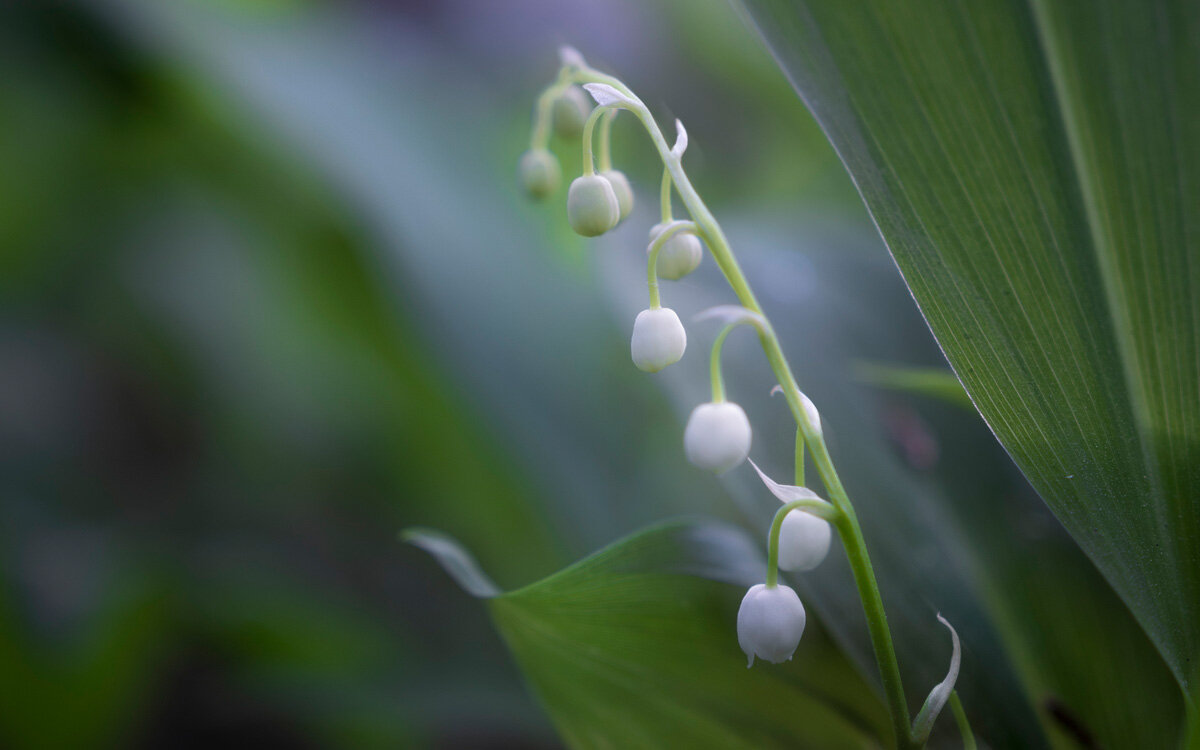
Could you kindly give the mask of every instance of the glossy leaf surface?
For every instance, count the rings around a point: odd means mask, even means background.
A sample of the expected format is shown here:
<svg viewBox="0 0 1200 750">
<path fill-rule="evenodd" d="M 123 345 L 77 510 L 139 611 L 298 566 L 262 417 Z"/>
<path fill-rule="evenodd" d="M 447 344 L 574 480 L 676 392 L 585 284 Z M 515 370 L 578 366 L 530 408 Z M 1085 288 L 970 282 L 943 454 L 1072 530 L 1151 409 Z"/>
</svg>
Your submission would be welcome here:
<svg viewBox="0 0 1200 750">
<path fill-rule="evenodd" d="M 1200 598 L 1200 261 L 1200 6 L 1189 2 L 867 3 L 851 12 L 837 2 L 749 0 L 745 3 L 784 68 L 843 159 L 934 333 L 984 418 L 1043 498 L 1133 611 L 1183 685 L 1196 674 Z"/>
</svg>

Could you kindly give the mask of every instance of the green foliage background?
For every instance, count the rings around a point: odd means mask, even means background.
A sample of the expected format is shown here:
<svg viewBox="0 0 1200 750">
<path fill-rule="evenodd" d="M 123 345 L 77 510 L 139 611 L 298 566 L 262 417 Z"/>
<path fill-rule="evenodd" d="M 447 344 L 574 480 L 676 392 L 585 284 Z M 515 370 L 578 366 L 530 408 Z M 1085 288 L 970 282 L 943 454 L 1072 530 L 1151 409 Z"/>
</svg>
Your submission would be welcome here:
<svg viewBox="0 0 1200 750">
<path fill-rule="evenodd" d="M 10 747 L 209 746 L 240 740 L 281 747 L 591 747 L 657 675 L 661 702 L 627 725 L 626 744 L 669 745 L 702 718 L 758 743 L 869 747 L 886 732 L 859 606 L 837 549 L 817 573 L 794 581 L 809 610 L 810 628 L 794 664 L 744 671 L 732 626 L 738 594 L 762 563 L 751 554 L 775 506 L 751 475 L 735 473 L 719 483 L 688 468 L 678 442 L 683 417 L 705 395 L 704 330 L 693 330 L 690 357 L 657 380 L 629 366 L 626 329 L 642 302 L 641 259 L 659 173 L 644 139 L 618 120 L 616 159 L 638 188 L 643 211 L 602 244 L 574 237 L 559 206 L 531 207 L 516 192 L 512 170 L 526 143 L 530 103 L 554 71 L 556 45 L 569 41 L 628 82 L 662 117 L 681 116 L 692 135 L 687 169 L 730 235 L 824 421 L 876 559 L 913 709 L 944 672 L 949 645 L 933 614 L 943 611 L 964 636 L 963 696 L 980 735 L 994 747 L 1169 747 L 1178 740 L 1183 702 L 1168 669 L 1115 593 L 1036 496 L 974 413 L 942 401 L 946 381 L 880 380 L 878 365 L 944 370 L 945 364 L 832 148 L 755 35 L 724 2 L 493 3 L 460 1 L 426 4 L 85 0 L 5 5 L 0 11 L 0 642 L 0 745 Z M 727 346 L 729 388 L 755 421 L 755 458 L 778 478 L 789 474 L 790 427 L 750 339 Z M 457 590 L 429 557 L 397 542 L 396 531 L 414 525 L 439 528 L 461 542 L 508 594 L 484 605 Z M 712 265 L 663 293 L 683 316 L 726 298 Z M 746 530 L 731 547 L 671 524 L 618 543 L 638 530 L 679 514 L 719 517 Z M 557 144 L 567 175 L 577 167 L 577 145 Z M 952 728 L 940 727 L 934 745 L 957 743 Z"/>
</svg>

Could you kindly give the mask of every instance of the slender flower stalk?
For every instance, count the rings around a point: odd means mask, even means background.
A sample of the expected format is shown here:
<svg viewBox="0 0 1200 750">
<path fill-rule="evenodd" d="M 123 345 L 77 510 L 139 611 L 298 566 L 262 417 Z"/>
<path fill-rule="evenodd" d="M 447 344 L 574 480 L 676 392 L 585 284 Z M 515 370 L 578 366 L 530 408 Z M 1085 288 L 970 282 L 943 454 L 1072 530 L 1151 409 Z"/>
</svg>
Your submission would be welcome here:
<svg viewBox="0 0 1200 750">
<path fill-rule="evenodd" d="M 661 302 L 658 281 L 658 262 L 661 251 L 673 237 L 682 232 L 696 232 L 696 226 L 693 222 L 685 221 L 676 221 L 665 225 L 655 236 L 648 248 L 647 255 L 647 277 L 648 291 L 651 309 L 655 309 L 661 306 Z"/>
<path fill-rule="evenodd" d="M 596 150 L 598 166 L 602 173 L 613 169 L 611 157 L 611 136 L 612 124 L 619 111 L 614 108 L 605 111 L 599 125 L 598 142 Z"/>
<path fill-rule="evenodd" d="M 584 127 L 584 176 L 594 174 L 590 138 L 597 121 L 602 120 L 601 170 L 610 169 L 607 137 L 614 110 L 623 109 L 632 113 L 644 127 L 664 165 L 661 193 L 662 223 L 650 246 L 647 272 L 651 311 L 661 308 L 656 269 L 658 253 L 672 236 L 685 231 L 702 239 L 744 310 L 755 319 L 759 341 L 796 423 L 795 489 L 802 490 L 806 448 L 829 495 L 829 501 L 805 498 L 786 503 L 775 516 L 770 533 L 767 584 L 753 588 L 742 609 L 755 615 L 744 624 L 749 634 L 760 617 L 748 602 L 769 601 L 760 594 L 777 590 L 777 571 L 780 535 L 788 512 L 807 512 L 827 520 L 839 534 L 858 589 L 892 721 L 896 747 L 906 750 L 924 745 L 910 727 L 908 709 L 898 663 L 879 589 L 855 510 L 835 468 L 823 436 L 819 416 L 811 401 L 801 392 L 778 339 L 738 263 L 718 222 L 696 191 L 681 163 L 688 137 L 681 123 L 676 120 L 677 139 L 671 146 L 644 102 L 620 80 L 591 68 L 576 51 L 565 47 L 562 53 L 563 64 L 556 81 L 539 97 L 532 147 L 545 147 L 552 102 L 572 85 L 582 85 L 599 103 Z M 732 414 L 716 414 L 715 408 L 739 406 L 725 402 L 719 362 L 721 345 L 735 323 L 721 330 L 712 353 L 713 403 L 697 407 L 684 438 L 690 453 L 709 451 L 700 463 L 721 472 L 741 462 L 750 446 L 749 426 Z M 727 425 L 737 421 L 736 439 L 726 441 L 721 456 L 712 450 L 712 431 L 695 431 L 699 437 L 690 443 L 688 436 L 698 415 L 717 423 L 730 435 Z M 789 638 L 803 630 L 803 609 L 796 600 L 798 628 L 767 652 L 772 662 L 790 657 Z M 672 185 L 691 218 L 690 222 L 672 221 L 671 194 Z M 739 639 L 743 636 L 743 613 L 739 613 Z M 753 660 L 754 650 L 743 644 Z M 939 688 L 952 687 L 953 679 Z"/>
</svg>

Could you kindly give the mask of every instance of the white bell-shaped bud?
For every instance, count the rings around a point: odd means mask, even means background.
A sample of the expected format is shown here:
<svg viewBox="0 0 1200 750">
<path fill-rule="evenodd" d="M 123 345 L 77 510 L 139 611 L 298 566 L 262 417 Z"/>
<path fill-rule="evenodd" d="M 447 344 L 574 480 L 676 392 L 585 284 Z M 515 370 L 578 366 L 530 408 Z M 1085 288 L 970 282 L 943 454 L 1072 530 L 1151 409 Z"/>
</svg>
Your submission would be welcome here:
<svg viewBox="0 0 1200 750">
<path fill-rule="evenodd" d="M 699 266 L 703 257 L 703 249 L 698 236 L 689 232 L 678 232 L 668 239 L 660 249 L 657 262 L 657 272 L 659 277 L 671 280 L 677 280 L 689 274 Z M 651 243 L 668 224 L 660 223 L 653 226 L 649 233 Z"/>
<path fill-rule="evenodd" d="M 684 439 L 686 455 L 691 462 L 698 467 L 719 473 L 723 473 L 739 465 L 747 458 L 751 446 L 752 430 L 747 416 L 739 404 L 728 402 L 710 402 L 698 406 L 693 410 L 685 429 Z"/>
<path fill-rule="evenodd" d="M 806 571 L 816 568 L 828 554 L 832 535 L 832 527 L 827 520 L 799 509 L 793 509 L 785 516 L 780 528 L 778 556 L 778 568 L 790 571 Z M 818 501 L 827 512 L 834 508 L 806 487 L 779 484 L 772 479 L 751 460 L 751 464 L 764 484 L 779 501 L 784 504 L 799 500 Z M 768 546 L 770 538 L 768 533 Z"/>
<path fill-rule="evenodd" d="M 554 130 L 557 135 L 566 139 L 577 138 L 582 134 L 586 120 L 592 110 L 589 98 L 579 86 L 570 86 L 558 97 L 554 100 L 551 117 Z"/>
<path fill-rule="evenodd" d="M 619 213 L 618 222 L 623 221 L 632 212 L 634 205 L 634 194 L 631 186 L 625 174 L 619 170 L 611 169 L 601 173 L 609 182 L 618 201 Z"/>
<path fill-rule="evenodd" d="M 525 152 L 521 157 L 518 168 L 519 178 L 523 188 L 529 196 L 537 200 L 542 200 L 555 192 L 558 188 L 561 178 L 561 169 L 557 158 L 546 149 L 532 149 Z"/>
<path fill-rule="evenodd" d="M 631 341 L 631 355 L 634 363 L 640 370 L 653 373 L 679 361 L 685 352 L 687 339 L 684 327 L 676 313 L 671 308 L 645 309 L 635 319 Z"/>
<path fill-rule="evenodd" d="M 803 605 L 794 590 L 784 584 L 769 587 L 765 584 L 759 584 L 750 588 L 742 600 L 737 617 L 738 643 L 749 659 L 748 667 L 753 665 L 755 656 L 775 664 L 790 660 L 800 641 L 806 624 L 806 615 Z"/>
<path fill-rule="evenodd" d="M 568 192 L 567 209 L 569 223 L 578 234 L 587 237 L 593 237 L 601 235 L 613 228 L 620 218 L 619 204 L 611 184 L 606 178 L 600 175 L 584 175 L 577 178 L 572 182 Z"/>
<path fill-rule="evenodd" d="M 807 571 L 816 568 L 827 556 L 831 542 L 831 525 L 825 520 L 798 509 L 790 512 L 786 515 L 780 528 L 778 559 L 778 568 L 789 571 Z"/>
</svg>

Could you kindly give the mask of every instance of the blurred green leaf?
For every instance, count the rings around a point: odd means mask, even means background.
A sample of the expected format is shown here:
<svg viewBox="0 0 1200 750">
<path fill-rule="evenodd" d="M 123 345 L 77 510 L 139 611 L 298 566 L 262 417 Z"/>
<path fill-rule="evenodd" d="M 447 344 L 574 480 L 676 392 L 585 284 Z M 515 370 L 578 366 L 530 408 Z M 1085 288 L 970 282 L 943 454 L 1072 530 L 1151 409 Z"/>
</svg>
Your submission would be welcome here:
<svg viewBox="0 0 1200 750">
<path fill-rule="evenodd" d="M 1200 415 L 1200 263 L 1195 262 L 1200 221 L 1200 6 L 1190 2 L 1083 2 L 869 3 L 852 13 L 833 1 L 745 0 L 757 24 L 847 165 L 932 329 L 982 414 L 1031 482 L 1134 612 L 1185 689 L 1196 674 L 1200 633 Z"/>
<path fill-rule="evenodd" d="M 131 573 L 120 583 L 101 592 L 101 607 L 62 646 L 52 634 L 35 631 L 35 624 L 23 621 L 11 596 L 0 596 L 0 687 L 0 745 L 12 748 L 80 748 L 116 746 L 137 727 L 158 660 L 171 652 L 170 594 L 154 576 Z"/>
<path fill-rule="evenodd" d="M 951 404 L 974 411 L 974 406 L 958 379 L 953 372 L 939 368 L 922 368 L 894 366 L 863 362 L 855 368 L 855 373 L 861 381 L 883 388 L 909 392 L 939 399 Z"/>
<path fill-rule="evenodd" d="M 568 744 L 574 747 L 640 747 L 751 748 L 776 747 L 849 748 L 875 747 L 888 732 L 886 715 L 877 697 L 823 636 L 813 620 L 793 661 L 779 667 L 763 664 L 747 669 L 735 636 L 736 604 L 745 586 L 762 581 L 765 565 L 758 547 L 737 528 L 710 522 L 669 522 L 632 535 L 539 582 L 487 600 L 495 622 Z"/>
</svg>

